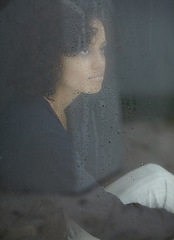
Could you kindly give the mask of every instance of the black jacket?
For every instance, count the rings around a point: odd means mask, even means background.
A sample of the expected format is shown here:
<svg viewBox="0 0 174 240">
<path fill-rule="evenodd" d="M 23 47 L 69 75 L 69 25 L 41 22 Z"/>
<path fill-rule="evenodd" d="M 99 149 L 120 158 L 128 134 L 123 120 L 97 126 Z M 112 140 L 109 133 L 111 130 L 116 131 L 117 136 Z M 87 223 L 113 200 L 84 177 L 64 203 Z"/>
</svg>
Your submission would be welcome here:
<svg viewBox="0 0 174 240">
<path fill-rule="evenodd" d="M 8 106 L 6 110 L 2 115 L 0 121 L 0 130 L 1 134 L 0 147 L 1 152 L 0 169 L 0 177 L 4 187 L 9 190 L 18 193 L 38 192 L 50 196 L 50 199 L 56 203 L 58 208 L 62 208 L 67 215 L 72 218 L 87 231 L 98 238 L 107 240 L 116 239 L 120 240 L 125 239 L 150 239 L 154 240 L 171 239 L 174 237 L 174 215 L 162 209 L 152 209 L 136 204 L 132 204 L 124 205 L 118 198 L 111 194 L 106 192 L 85 169 L 77 154 L 74 150 L 71 137 L 67 131 L 65 131 L 58 118 L 47 101 L 43 98 L 23 95 L 18 95 Z"/>
</svg>

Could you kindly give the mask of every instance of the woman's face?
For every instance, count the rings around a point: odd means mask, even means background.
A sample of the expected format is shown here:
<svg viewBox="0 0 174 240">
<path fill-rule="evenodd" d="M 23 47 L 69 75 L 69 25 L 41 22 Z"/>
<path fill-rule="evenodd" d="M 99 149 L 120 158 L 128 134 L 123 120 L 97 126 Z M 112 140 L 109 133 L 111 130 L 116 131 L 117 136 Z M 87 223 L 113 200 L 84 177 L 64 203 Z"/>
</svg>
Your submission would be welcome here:
<svg viewBox="0 0 174 240">
<path fill-rule="evenodd" d="M 105 32 L 104 28 L 102 24 L 99 20 L 94 20 L 91 25 L 96 30 L 96 34 L 92 40 L 87 51 L 78 53 L 76 56 L 68 57 L 62 56 L 62 76 L 61 83 L 76 93 L 80 94 L 81 93 L 86 93 L 90 94 L 99 92 L 102 86 L 103 78 L 104 80 L 105 67 L 106 63 L 105 62 L 105 58 L 104 51 L 106 44 Z"/>
</svg>

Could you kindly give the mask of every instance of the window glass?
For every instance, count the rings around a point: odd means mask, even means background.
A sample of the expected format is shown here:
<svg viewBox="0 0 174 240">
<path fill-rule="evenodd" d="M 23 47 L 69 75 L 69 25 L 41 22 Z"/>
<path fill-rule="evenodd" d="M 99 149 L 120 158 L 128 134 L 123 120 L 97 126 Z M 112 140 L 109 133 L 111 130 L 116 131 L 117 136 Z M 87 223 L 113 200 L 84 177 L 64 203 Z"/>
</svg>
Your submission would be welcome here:
<svg viewBox="0 0 174 240">
<path fill-rule="evenodd" d="M 173 15 L 174 1 L 105 0 L 8 0 L 0 2 L 0 131 L 1 135 L 0 146 L 0 196 L 2 219 L 0 216 L 0 239 L 62 239 L 67 240 L 124 239 L 174 239 L 174 176 L 173 149 L 174 131 L 173 124 L 174 116 L 173 112 L 174 74 L 173 70 L 174 44 Z"/>
</svg>

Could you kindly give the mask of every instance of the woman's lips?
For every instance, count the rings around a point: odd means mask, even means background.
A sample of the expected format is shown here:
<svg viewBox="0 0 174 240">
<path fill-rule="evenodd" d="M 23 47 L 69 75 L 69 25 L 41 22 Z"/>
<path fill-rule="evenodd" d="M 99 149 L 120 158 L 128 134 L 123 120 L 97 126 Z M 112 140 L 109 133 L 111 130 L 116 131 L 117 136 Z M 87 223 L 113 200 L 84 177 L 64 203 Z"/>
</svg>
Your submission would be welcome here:
<svg viewBox="0 0 174 240">
<path fill-rule="evenodd" d="M 89 80 L 98 81 L 102 81 L 103 80 L 103 76 L 101 75 L 97 76 L 95 76 L 88 78 Z"/>
</svg>

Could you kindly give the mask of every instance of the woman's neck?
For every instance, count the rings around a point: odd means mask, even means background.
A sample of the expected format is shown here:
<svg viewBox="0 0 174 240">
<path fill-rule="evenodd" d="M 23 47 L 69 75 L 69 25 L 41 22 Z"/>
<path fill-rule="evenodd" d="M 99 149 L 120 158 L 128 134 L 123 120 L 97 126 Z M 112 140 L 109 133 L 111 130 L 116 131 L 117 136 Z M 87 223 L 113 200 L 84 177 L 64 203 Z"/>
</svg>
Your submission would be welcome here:
<svg viewBox="0 0 174 240">
<path fill-rule="evenodd" d="M 53 100 L 50 100 L 46 99 L 50 104 L 53 109 L 60 120 L 64 128 L 67 130 L 67 120 L 65 112 L 66 108 L 78 97 L 79 93 L 75 92 L 71 89 L 69 88 L 64 84 L 60 85 L 59 85 L 55 94 L 52 96 Z"/>
</svg>

